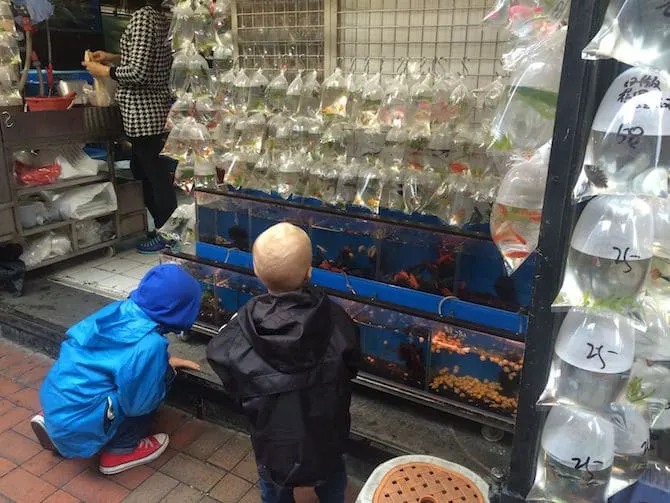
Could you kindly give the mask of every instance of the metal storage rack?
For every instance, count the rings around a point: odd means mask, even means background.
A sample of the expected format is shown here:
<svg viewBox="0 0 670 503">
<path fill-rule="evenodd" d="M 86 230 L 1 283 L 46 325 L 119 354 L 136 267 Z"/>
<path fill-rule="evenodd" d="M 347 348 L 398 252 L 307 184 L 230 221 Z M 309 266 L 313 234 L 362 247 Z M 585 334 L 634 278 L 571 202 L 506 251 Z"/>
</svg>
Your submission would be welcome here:
<svg viewBox="0 0 670 503">
<path fill-rule="evenodd" d="M 114 174 L 112 150 L 112 143 L 123 135 L 120 113 L 117 107 L 102 108 L 85 107 L 62 111 L 42 112 L 24 112 L 20 107 L 1 111 L 0 132 L 2 140 L 2 151 L 0 158 L 0 242 L 16 241 L 20 242 L 43 233 L 56 230 L 66 230 L 72 242 L 72 253 L 43 261 L 36 268 L 44 267 L 71 258 L 105 248 L 113 248 L 121 239 L 140 234 L 146 229 L 146 214 L 142 204 L 137 204 L 138 196 L 141 203 L 141 187 L 138 194 L 138 182 L 118 185 Z M 78 244 L 76 220 L 63 220 L 27 229 L 22 228 L 18 213 L 18 203 L 26 197 L 46 190 L 54 191 L 101 182 L 112 182 L 117 196 L 118 206 L 116 211 L 105 213 L 92 218 L 108 217 L 114 221 L 114 239 L 81 248 Z M 17 187 L 13 179 L 13 152 L 20 149 L 40 149 L 66 143 L 106 143 L 108 148 L 108 171 L 97 175 L 61 181 L 48 185 L 29 187 Z"/>
</svg>

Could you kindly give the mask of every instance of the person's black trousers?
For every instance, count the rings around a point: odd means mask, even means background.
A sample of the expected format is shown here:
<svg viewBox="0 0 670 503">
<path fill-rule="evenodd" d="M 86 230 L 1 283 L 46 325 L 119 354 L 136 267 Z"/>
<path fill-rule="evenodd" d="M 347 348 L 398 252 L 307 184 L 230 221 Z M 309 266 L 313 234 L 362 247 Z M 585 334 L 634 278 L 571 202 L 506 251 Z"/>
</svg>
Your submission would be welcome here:
<svg viewBox="0 0 670 503">
<path fill-rule="evenodd" d="M 177 207 L 177 201 L 170 170 L 170 160 L 159 155 L 163 148 L 165 141 L 165 134 L 146 136 L 128 138 L 132 144 L 132 155 L 130 163 L 131 170 L 135 179 L 142 181 L 144 202 L 154 221 L 157 230 L 164 225 Z"/>
</svg>

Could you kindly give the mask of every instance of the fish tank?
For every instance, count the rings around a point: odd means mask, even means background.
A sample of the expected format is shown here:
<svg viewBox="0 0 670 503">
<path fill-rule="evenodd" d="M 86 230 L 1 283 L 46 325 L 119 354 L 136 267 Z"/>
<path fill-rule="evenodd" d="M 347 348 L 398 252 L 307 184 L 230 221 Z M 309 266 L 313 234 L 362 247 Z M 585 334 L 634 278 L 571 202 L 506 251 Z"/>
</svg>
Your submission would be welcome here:
<svg viewBox="0 0 670 503">
<path fill-rule="evenodd" d="M 161 257 L 161 263 L 174 263 L 180 266 L 201 284 L 203 289 L 201 308 L 197 321 L 200 325 L 210 329 L 217 330 L 229 321 L 232 316 L 251 298 L 266 292 L 265 288 L 258 278 L 248 272 L 231 267 L 224 268 L 201 260 L 193 256 L 179 254 L 165 253 Z"/>
<path fill-rule="evenodd" d="M 249 251 L 256 237 L 273 225 L 280 222 L 290 222 L 304 229 L 310 237 L 313 245 L 313 267 L 363 278 L 446 297 L 456 297 L 462 300 L 518 313 L 530 304 L 531 288 L 535 262 L 532 257 L 512 276 L 507 276 L 500 254 L 493 241 L 480 235 L 455 234 L 446 229 L 442 230 L 434 226 L 413 226 L 376 218 L 290 203 L 259 199 L 239 193 L 229 194 L 196 191 L 198 207 L 198 234 L 201 242 Z"/>
<path fill-rule="evenodd" d="M 359 327 L 362 353 L 361 374 L 365 381 L 380 389 L 394 388 L 448 412 L 454 408 L 466 409 L 498 421 L 504 427 L 513 424 L 518 403 L 520 373 L 523 365 L 523 344 L 510 334 L 487 333 L 477 327 L 448 322 L 436 315 L 431 317 L 393 304 L 360 298 L 329 289 L 324 289 L 331 299 L 342 307 Z M 224 323 L 253 296 L 266 293 L 265 287 L 251 271 L 223 264 L 218 265 L 193 256 L 164 253 L 162 261 L 179 264 L 203 284 L 203 302 L 199 323 L 218 328 Z"/>
<path fill-rule="evenodd" d="M 250 236 L 250 218 L 249 213 L 251 202 L 243 199 L 224 197 L 220 195 L 200 191 L 196 191 L 195 196 L 197 212 L 197 233 L 199 241 L 214 245 L 237 249 L 244 251 L 250 251 L 251 247 Z"/>
</svg>

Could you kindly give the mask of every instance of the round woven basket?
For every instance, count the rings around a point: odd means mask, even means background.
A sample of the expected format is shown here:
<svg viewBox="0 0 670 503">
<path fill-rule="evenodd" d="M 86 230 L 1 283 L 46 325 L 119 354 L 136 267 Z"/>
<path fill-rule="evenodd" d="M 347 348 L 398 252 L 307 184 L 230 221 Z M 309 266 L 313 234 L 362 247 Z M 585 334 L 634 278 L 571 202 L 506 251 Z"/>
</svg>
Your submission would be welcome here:
<svg viewBox="0 0 670 503">
<path fill-rule="evenodd" d="M 476 484 L 457 472 L 449 470 L 433 464 L 417 462 L 404 464 L 396 467 L 387 473 L 376 490 L 373 499 L 373 503 L 484 503 L 485 499 Z"/>
</svg>

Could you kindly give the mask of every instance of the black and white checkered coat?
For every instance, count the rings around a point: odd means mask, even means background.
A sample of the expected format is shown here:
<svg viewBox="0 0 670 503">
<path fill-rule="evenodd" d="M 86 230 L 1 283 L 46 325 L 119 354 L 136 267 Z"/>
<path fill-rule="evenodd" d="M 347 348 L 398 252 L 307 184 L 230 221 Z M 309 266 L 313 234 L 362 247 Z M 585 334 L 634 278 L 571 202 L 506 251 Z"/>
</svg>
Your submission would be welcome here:
<svg viewBox="0 0 670 503">
<path fill-rule="evenodd" d="M 116 96 L 122 115 L 125 132 L 129 137 L 154 135 L 164 132 L 167 116 L 171 103 L 171 94 L 169 88 L 169 82 L 172 57 L 170 45 L 168 41 L 169 21 L 165 15 L 150 6 L 145 6 L 134 13 L 120 40 L 121 59 L 120 64 L 115 70 L 115 77 L 119 85 Z"/>
</svg>

